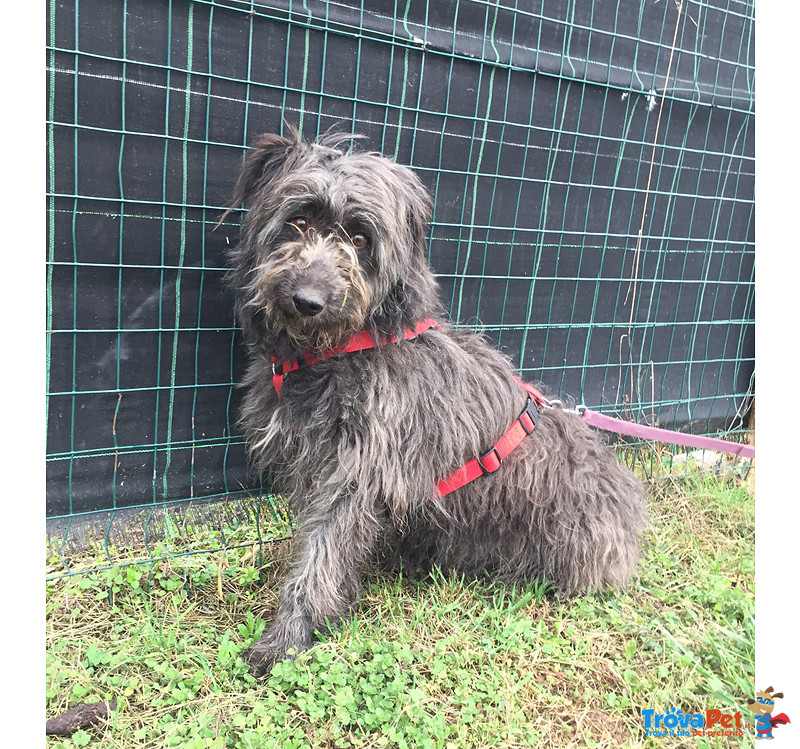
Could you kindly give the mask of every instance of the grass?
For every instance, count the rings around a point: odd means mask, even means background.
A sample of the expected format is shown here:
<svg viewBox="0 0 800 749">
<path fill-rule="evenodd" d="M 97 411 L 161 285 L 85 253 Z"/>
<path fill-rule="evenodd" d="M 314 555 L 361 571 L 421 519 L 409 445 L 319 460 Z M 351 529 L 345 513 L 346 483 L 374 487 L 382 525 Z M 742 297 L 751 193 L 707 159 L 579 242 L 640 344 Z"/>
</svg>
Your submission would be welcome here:
<svg viewBox="0 0 800 749">
<path fill-rule="evenodd" d="M 650 501 L 653 520 L 638 577 L 627 591 L 559 601 L 540 586 L 512 587 L 437 575 L 420 583 L 396 576 L 368 575 L 357 614 L 296 660 L 279 663 L 267 680 L 255 682 L 237 654 L 258 638 L 273 611 L 288 544 L 268 545 L 261 560 L 248 526 L 228 531 L 226 552 L 167 558 L 152 564 L 118 567 L 49 581 L 47 588 L 47 717 L 82 703 L 116 699 L 118 708 L 109 722 L 65 739 L 49 737 L 48 747 L 179 747 L 183 749 L 281 747 L 442 747 L 663 747 L 665 739 L 645 736 L 641 710 L 699 712 L 715 707 L 747 716 L 744 705 L 754 686 L 754 501 L 730 476 L 691 472 L 681 480 L 654 481 Z M 743 737 L 705 738 L 669 737 L 669 746 L 751 746 L 752 728 Z"/>
</svg>

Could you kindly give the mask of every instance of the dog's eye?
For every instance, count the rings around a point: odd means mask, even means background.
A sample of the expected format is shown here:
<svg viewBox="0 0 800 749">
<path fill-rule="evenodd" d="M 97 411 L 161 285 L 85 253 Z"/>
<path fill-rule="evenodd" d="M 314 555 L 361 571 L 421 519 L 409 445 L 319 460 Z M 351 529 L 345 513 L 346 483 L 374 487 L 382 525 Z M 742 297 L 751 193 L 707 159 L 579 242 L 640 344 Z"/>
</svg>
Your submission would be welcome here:
<svg viewBox="0 0 800 749">
<path fill-rule="evenodd" d="M 366 234 L 361 233 L 357 233 L 351 236 L 351 240 L 352 244 L 357 248 L 361 248 L 365 246 L 369 240 Z"/>
<path fill-rule="evenodd" d="M 302 232 L 305 232 L 309 227 L 309 222 L 305 217 L 301 216 L 296 216 L 289 220 L 289 223 L 294 226 Z"/>
</svg>

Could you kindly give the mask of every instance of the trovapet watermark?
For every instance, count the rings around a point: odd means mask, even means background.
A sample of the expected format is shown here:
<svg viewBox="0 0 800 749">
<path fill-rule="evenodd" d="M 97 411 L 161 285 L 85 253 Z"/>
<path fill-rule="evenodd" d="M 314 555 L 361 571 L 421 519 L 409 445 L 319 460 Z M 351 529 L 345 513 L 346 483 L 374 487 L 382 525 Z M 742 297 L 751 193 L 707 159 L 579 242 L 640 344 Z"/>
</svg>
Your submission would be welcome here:
<svg viewBox="0 0 800 749">
<path fill-rule="evenodd" d="M 775 727 L 790 723 L 790 719 L 785 713 L 773 714 L 776 699 L 780 699 L 784 696 L 782 692 L 774 692 L 773 687 L 768 687 L 765 691 L 757 691 L 755 700 L 747 700 L 747 711 L 726 712 L 719 709 L 708 709 L 701 712 L 685 713 L 674 706 L 665 712 L 657 712 L 653 709 L 642 709 L 643 726 L 647 736 L 658 737 L 692 737 L 701 736 L 710 737 L 755 735 L 755 739 L 774 739 L 773 731 Z"/>
<path fill-rule="evenodd" d="M 703 712 L 683 713 L 680 709 L 673 707 L 665 713 L 658 713 L 652 709 L 646 709 L 642 711 L 646 736 L 663 737 L 721 736 L 745 736 L 744 732 L 750 729 L 750 722 L 742 716 L 741 712 L 730 713 L 715 709 L 709 709 Z"/>
</svg>

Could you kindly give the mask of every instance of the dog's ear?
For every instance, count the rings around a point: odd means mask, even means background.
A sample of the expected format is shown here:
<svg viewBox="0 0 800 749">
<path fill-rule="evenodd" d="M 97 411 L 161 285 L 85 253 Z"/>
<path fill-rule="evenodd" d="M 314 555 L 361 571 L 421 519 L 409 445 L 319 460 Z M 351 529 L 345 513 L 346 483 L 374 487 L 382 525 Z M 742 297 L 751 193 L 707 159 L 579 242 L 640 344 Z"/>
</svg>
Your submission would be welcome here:
<svg viewBox="0 0 800 749">
<path fill-rule="evenodd" d="M 250 196 L 256 191 L 258 187 L 269 182 L 281 168 L 293 150 L 299 143 L 299 136 L 295 129 L 287 125 L 290 135 L 286 137 L 272 133 L 265 133 L 259 136 L 247 154 L 240 170 L 238 179 L 228 207 L 219 220 L 216 226 L 220 225 L 230 213 L 238 208 L 242 203 L 247 202 Z"/>
<path fill-rule="evenodd" d="M 420 314 L 426 315 L 438 313 L 438 300 L 436 282 L 429 266 L 427 256 L 427 226 L 432 217 L 433 200 L 419 177 L 409 168 L 398 166 L 397 171 L 402 187 L 402 196 L 398 203 L 398 215 L 405 222 L 405 236 L 401 236 L 401 246 L 410 249 L 410 257 L 401 252 L 398 259 L 393 262 L 391 272 L 395 273 L 394 283 L 382 308 L 384 312 L 393 307 L 404 321 L 407 315 L 418 319 Z"/>
<path fill-rule="evenodd" d="M 416 254 L 426 257 L 427 253 L 426 238 L 427 234 L 426 227 L 432 218 L 433 202 L 427 190 L 417 175 L 408 168 L 401 168 L 400 172 L 403 183 L 407 226 L 413 247 Z"/>
</svg>

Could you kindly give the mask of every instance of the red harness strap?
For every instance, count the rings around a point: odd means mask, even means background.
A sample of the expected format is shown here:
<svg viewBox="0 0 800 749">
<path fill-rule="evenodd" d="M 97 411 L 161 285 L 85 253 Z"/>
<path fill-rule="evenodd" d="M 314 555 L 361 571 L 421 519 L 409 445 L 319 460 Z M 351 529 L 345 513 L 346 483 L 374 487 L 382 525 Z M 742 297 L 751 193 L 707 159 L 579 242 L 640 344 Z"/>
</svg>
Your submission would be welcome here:
<svg viewBox="0 0 800 749">
<path fill-rule="evenodd" d="M 468 461 L 445 478 L 439 480 L 436 485 L 439 496 L 444 496 L 482 476 L 497 471 L 506 457 L 511 454 L 536 427 L 540 411 L 547 402 L 543 395 L 535 388 L 518 380 L 519 384 L 529 393 L 525 407 L 522 412 L 495 444 L 483 454 Z"/>
<path fill-rule="evenodd" d="M 525 408 L 497 442 L 482 455 L 472 459 L 446 477 L 438 481 L 436 485 L 438 496 L 444 496 L 482 476 L 497 471 L 506 457 L 511 454 L 534 429 L 538 421 L 539 412 L 547 402 L 546 398 L 534 387 L 518 380 L 519 384 L 528 394 Z M 424 319 L 412 328 L 406 328 L 401 340 L 396 336 L 376 342 L 367 330 L 354 335 L 339 347 L 325 352 L 320 356 L 312 356 L 306 353 L 303 357 L 287 361 L 278 361 L 277 356 L 271 355 L 273 374 L 273 384 L 279 397 L 284 377 L 303 366 L 310 366 L 322 360 L 341 353 L 351 353 L 405 340 L 410 340 L 426 330 L 439 327 L 438 323 L 431 319 Z"/>
<path fill-rule="evenodd" d="M 310 366 L 322 360 L 341 353 L 350 353 L 370 349 L 380 345 L 385 345 L 391 343 L 397 343 L 399 339 L 394 335 L 388 339 L 381 339 L 376 343 L 369 331 L 363 331 L 352 336 L 343 344 L 333 349 L 326 351 L 319 357 L 308 354 L 304 354 L 302 358 L 279 362 L 275 354 L 271 355 L 273 374 L 273 384 L 279 397 L 283 381 L 286 374 L 297 370 L 302 366 Z M 434 320 L 426 318 L 418 323 L 412 328 L 406 328 L 402 340 L 409 340 L 431 328 L 438 328 L 439 324 Z"/>
</svg>

